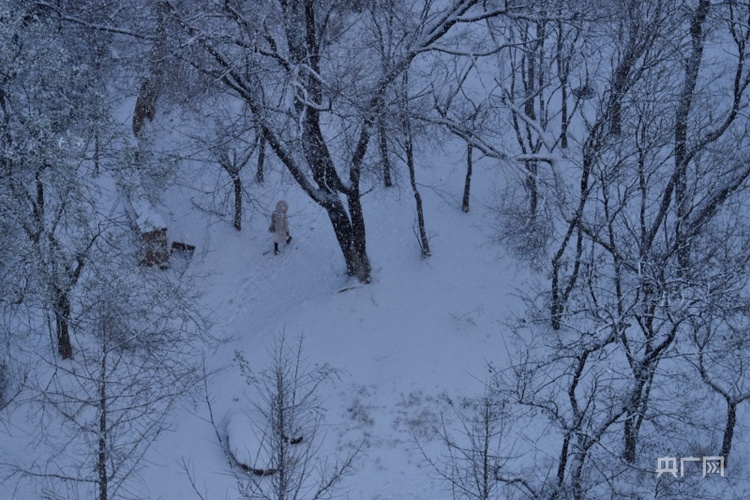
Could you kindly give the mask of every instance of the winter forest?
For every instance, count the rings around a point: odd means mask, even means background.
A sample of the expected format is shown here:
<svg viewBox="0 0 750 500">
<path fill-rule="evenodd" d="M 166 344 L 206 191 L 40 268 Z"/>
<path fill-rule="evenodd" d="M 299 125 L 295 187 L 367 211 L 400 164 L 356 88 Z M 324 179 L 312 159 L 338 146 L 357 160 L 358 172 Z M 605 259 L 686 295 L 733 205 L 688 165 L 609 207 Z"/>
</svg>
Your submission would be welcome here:
<svg viewBox="0 0 750 500">
<path fill-rule="evenodd" d="M 0 0 L 0 498 L 17 499 L 548 499 L 750 499 L 750 2 L 730 0 Z"/>
</svg>

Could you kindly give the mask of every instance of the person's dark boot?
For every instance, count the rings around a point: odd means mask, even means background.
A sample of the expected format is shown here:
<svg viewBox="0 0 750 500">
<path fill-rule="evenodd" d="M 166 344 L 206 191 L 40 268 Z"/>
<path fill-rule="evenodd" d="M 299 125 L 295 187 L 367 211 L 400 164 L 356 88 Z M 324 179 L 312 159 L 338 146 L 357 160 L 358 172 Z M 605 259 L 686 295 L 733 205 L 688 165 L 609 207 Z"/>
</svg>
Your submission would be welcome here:
<svg viewBox="0 0 750 500">
<path fill-rule="evenodd" d="M 278 255 L 279 253 L 278 243 L 275 242 L 274 245 L 274 255 Z"/>
<path fill-rule="evenodd" d="M 286 242 L 288 244 L 290 244 L 292 240 L 292 236 L 290 235 L 288 235 Z"/>
</svg>

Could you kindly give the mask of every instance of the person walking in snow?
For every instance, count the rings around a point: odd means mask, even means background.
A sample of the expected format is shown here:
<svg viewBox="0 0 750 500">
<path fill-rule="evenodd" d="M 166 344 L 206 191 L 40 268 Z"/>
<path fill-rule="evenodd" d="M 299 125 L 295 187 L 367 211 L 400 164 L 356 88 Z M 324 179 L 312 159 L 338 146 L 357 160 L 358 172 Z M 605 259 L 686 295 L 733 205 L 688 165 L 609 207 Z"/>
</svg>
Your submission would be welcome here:
<svg viewBox="0 0 750 500">
<path fill-rule="evenodd" d="M 286 201 L 282 200 L 277 203 L 276 208 L 271 217 L 271 225 L 268 231 L 274 234 L 274 254 L 278 256 L 279 250 L 279 243 L 284 241 L 288 244 L 292 241 L 292 237 L 289 232 L 287 216 L 288 206 Z"/>
</svg>

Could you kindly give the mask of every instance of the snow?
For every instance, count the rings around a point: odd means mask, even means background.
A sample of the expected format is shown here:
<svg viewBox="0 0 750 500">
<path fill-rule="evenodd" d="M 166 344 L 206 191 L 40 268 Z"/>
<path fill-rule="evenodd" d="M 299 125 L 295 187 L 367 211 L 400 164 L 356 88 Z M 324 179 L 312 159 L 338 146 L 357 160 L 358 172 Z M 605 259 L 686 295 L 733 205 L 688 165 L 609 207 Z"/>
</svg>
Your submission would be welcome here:
<svg viewBox="0 0 750 500">
<path fill-rule="evenodd" d="M 197 243 L 193 272 L 205 276 L 203 301 L 212 314 L 216 331 L 234 338 L 207 361 L 210 369 L 224 368 L 208 384 L 215 419 L 228 434 L 232 452 L 249 459 L 258 447 L 257 431 L 248 415 L 256 414 L 254 397 L 232 359 L 239 350 L 255 370 L 267 367 L 274 338 L 282 332 L 289 338 L 304 336 L 304 357 L 312 364 L 330 363 L 341 375 L 321 393 L 327 408 L 323 451 L 332 457 L 364 442 L 364 450 L 357 471 L 343 483 L 344 498 L 442 498 L 447 494 L 415 444 L 415 433 L 448 409 L 444 400 L 479 395 L 488 376 L 487 361 L 503 364 L 507 354 L 502 325 L 520 305 L 511 294 L 514 284 L 524 279 L 487 239 L 492 235 L 482 206 L 488 204 L 496 165 L 478 161 L 475 172 L 474 211 L 467 215 L 459 209 L 464 175 L 460 151 L 449 151 L 434 172 L 420 172 L 428 233 L 432 236 L 433 256 L 422 261 L 414 231 L 413 198 L 405 185 L 388 190 L 376 189 L 365 198 L 364 209 L 368 228 L 368 247 L 374 270 L 374 283 L 365 286 L 349 279 L 326 214 L 299 190 L 290 189 L 278 178 L 262 189 L 253 185 L 267 214 L 282 196 L 290 204 L 289 221 L 294 240 L 274 257 L 265 214 L 253 213 L 241 233 L 232 229 L 228 221 L 218 222 L 190 208 L 183 193 L 172 193 L 169 224 L 172 237 Z M 187 459 L 197 482 L 208 498 L 236 497 L 236 485 L 208 417 L 206 403 L 199 401 L 175 416 L 175 431 L 161 436 L 148 459 L 155 464 L 142 473 L 151 498 L 194 498 L 186 473 L 176 465 Z"/>
<path fill-rule="evenodd" d="M 316 453 L 330 463 L 360 448 L 356 469 L 344 479 L 340 492 L 343 499 L 450 499 L 450 489 L 429 461 L 440 463 L 447 451 L 429 436 L 445 421 L 450 432 L 466 398 L 481 395 L 495 367 L 509 366 L 512 340 L 509 327 L 526 309 L 518 296 L 531 291 L 533 279 L 547 280 L 522 268 L 496 244 L 492 206 L 499 205 L 504 181 L 525 160 L 538 160 L 549 166 L 556 200 L 564 220 L 572 217 L 574 196 L 568 185 L 578 179 L 574 155 L 556 151 L 552 134 L 516 107 L 517 115 L 545 144 L 539 154 L 514 154 L 499 137 L 490 146 L 486 139 L 465 135 L 498 159 L 475 159 L 470 213 L 461 212 L 466 143 L 459 140 L 428 144 L 420 137 L 417 174 L 433 256 L 422 260 L 417 236 L 414 201 L 404 166 L 394 165 L 397 185 L 389 190 L 365 168 L 361 186 L 373 283 L 364 285 L 348 277 L 329 219 L 269 153 L 265 185 L 252 182 L 251 167 L 242 171 L 246 200 L 242 232 L 232 228 L 231 217 L 200 211 L 194 199 L 223 191 L 224 173 L 205 163 L 187 161 L 181 165 L 180 178 L 156 208 L 139 192 L 123 204 L 113 179 L 104 174 L 97 182 L 104 198 L 98 202 L 112 212 L 122 204 L 143 233 L 168 227 L 170 239 L 196 246 L 192 258 L 161 272 L 185 272 L 195 277 L 202 308 L 212 321 L 211 332 L 228 340 L 206 355 L 207 386 L 173 410 L 169 432 L 162 433 L 149 449 L 137 478 L 137 497 L 172 499 L 239 497 L 237 483 L 219 439 L 225 439 L 230 453 L 242 463 L 265 469 L 272 460 L 263 445 L 265 427 L 258 393 L 249 386 L 236 361 L 239 353 L 256 374 L 270 366 L 273 344 L 282 334 L 289 340 L 304 338 L 304 366 L 332 365 L 337 376 L 319 388 L 325 417 Z M 519 470 L 541 477 L 554 477 L 560 447 L 559 424 L 506 439 L 536 439 L 518 447 Z M 0 465 L 43 457 L 43 445 L 33 438 L 36 431 L 19 411 L 0 422 Z M 289 224 L 294 240 L 275 257 L 268 229 L 270 212 L 280 198 L 289 201 Z M 40 494 L 31 481 L 18 483 L 0 477 L 0 498 L 33 498 Z M 604 371 L 627 371 L 626 362 L 614 355 L 592 369 L 597 380 L 614 385 L 630 379 L 604 376 Z M 153 126 L 165 150 L 174 146 L 176 129 L 184 125 L 186 137 L 200 127 L 189 120 L 160 129 L 159 116 Z M 698 412 L 724 403 L 718 398 L 695 401 L 704 393 L 682 397 L 668 410 Z M 687 435 L 682 449 L 647 450 L 647 456 L 701 452 L 701 436 Z M 442 24 L 467 20 L 463 11 L 435 20 L 415 44 L 415 52 Z M 742 416 L 735 436 L 734 457 L 747 457 L 746 417 Z M 544 417 L 514 423 L 513 431 L 547 425 Z M 713 195 L 746 174 L 746 169 L 736 169 L 728 184 L 717 181 Z M 333 195 L 308 186 L 307 191 L 320 200 Z M 307 101 L 306 90 L 293 80 L 290 85 Z M 595 103 L 583 103 L 585 114 L 595 115 Z M 732 475 L 744 475 L 744 466 L 733 465 Z M 620 477 L 623 490 L 638 485 Z M 710 209 L 710 196 L 696 213 Z M 557 391 L 560 386 L 549 383 L 544 390 Z M 621 411 L 615 398 L 610 413 Z M 451 126 L 450 118 L 432 123 Z M 312 70 L 299 66 L 294 72 Z"/>
<path fill-rule="evenodd" d="M 138 228 L 143 232 L 149 232 L 160 229 L 167 228 L 167 224 L 161 215 L 157 213 L 153 207 L 149 203 L 141 199 L 136 200 L 131 200 L 132 206 L 136 217 L 135 221 Z"/>
<path fill-rule="evenodd" d="M 258 411 L 251 413 L 235 413 L 228 416 L 225 428 L 229 450 L 240 463 L 251 465 L 254 469 L 265 470 L 272 468 L 272 457 L 268 456 L 267 449 L 263 445 L 263 438 L 265 429 L 257 427 L 254 423 L 263 421 L 263 416 Z"/>
</svg>

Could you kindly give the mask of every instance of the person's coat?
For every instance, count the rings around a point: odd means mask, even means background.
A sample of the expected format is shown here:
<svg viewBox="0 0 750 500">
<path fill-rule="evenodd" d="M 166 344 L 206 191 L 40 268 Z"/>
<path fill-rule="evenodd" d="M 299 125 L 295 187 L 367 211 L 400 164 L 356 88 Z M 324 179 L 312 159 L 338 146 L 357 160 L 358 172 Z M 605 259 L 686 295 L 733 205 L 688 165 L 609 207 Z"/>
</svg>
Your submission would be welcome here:
<svg viewBox="0 0 750 500">
<path fill-rule="evenodd" d="M 275 243 L 281 243 L 286 241 L 289 236 L 289 228 L 287 218 L 288 204 L 282 200 L 277 203 L 275 211 L 272 213 L 271 220 L 273 230 L 274 240 Z"/>
</svg>

